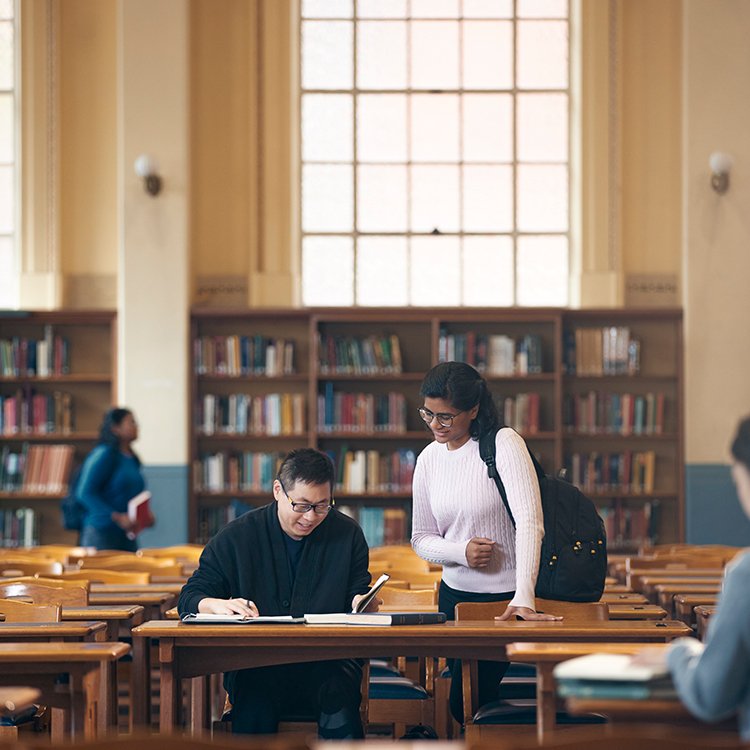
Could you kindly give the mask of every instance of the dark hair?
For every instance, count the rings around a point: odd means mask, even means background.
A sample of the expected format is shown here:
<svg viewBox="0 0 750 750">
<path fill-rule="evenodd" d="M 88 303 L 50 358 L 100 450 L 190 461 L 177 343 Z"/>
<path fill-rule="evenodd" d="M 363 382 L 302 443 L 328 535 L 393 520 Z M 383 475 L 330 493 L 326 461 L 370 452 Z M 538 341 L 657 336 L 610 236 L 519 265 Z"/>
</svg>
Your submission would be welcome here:
<svg viewBox="0 0 750 750">
<path fill-rule="evenodd" d="M 120 437 L 113 432 L 113 426 L 119 426 L 127 415 L 133 414 L 130 409 L 119 407 L 114 407 L 107 411 L 100 426 L 98 444 L 102 445 L 106 445 L 113 450 L 119 450 L 120 446 Z M 141 462 L 137 455 L 133 453 L 139 465 Z"/>
<path fill-rule="evenodd" d="M 745 417 L 740 423 L 735 437 L 731 447 L 731 452 L 733 457 L 750 469 L 750 417 Z"/>
<path fill-rule="evenodd" d="M 335 475 L 333 464 L 328 455 L 320 451 L 310 448 L 304 448 L 291 451 L 285 458 L 280 465 L 277 478 L 288 493 L 297 481 L 312 485 L 320 485 L 330 483 L 331 491 L 333 491 Z"/>
<path fill-rule="evenodd" d="M 463 411 L 471 410 L 475 406 L 479 406 L 477 416 L 472 420 L 469 431 L 471 437 L 476 440 L 489 431 L 499 426 L 500 422 L 496 406 L 486 382 L 475 368 L 465 363 L 457 362 L 445 362 L 437 365 L 428 372 L 421 385 L 420 394 L 423 398 L 437 398 L 446 400 L 454 407 Z"/>
</svg>

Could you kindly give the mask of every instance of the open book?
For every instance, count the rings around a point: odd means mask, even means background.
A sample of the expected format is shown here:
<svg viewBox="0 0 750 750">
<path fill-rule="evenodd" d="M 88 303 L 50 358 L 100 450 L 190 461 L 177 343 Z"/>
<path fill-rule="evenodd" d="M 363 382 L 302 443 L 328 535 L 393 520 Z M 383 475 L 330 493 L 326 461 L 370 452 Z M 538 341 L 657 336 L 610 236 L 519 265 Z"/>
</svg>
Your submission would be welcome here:
<svg viewBox="0 0 750 750">
<path fill-rule="evenodd" d="M 387 574 L 382 574 L 369 591 L 359 603 L 356 608 L 352 610 L 352 614 L 357 613 L 362 613 L 374 598 L 385 583 L 389 580 L 390 576 Z"/>
<path fill-rule="evenodd" d="M 305 623 L 305 617 L 294 618 L 290 616 L 264 616 L 254 618 L 239 614 L 187 613 L 181 617 L 183 622 L 190 623 L 215 624 L 229 624 L 233 623 L 246 624 L 262 624 L 277 623 L 284 624 Z"/>
<path fill-rule="evenodd" d="M 137 535 L 147 527 L 149 523 L 149 514 L 151 493 L 148 491 L 143 491 L 128 501 L 128 515 L 131 520 L 136 522 L 136 526 L 127 533 L 129 539 L 135 539 Z"/>
<path fill-rule="evenodd" d="M 376 626 L 435 624 L 446 622 L 446 614 L 439 612 L 389 612 L 383 613 L 375 612 L 373 613 L 347 613 L 305 614 L 305 622 L 309 624 L 359 625 Z"/>
</svg>

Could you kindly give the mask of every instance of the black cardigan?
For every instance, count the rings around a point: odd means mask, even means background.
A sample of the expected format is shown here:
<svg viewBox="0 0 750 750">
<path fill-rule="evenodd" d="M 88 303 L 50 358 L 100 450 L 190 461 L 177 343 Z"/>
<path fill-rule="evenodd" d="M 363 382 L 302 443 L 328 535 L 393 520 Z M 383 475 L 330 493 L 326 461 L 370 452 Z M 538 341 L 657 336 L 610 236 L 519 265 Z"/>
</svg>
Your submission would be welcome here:
<svg viewBox="0 0 750 750">
<path fill-rule="evenodd" d="M 181 591 L 178 608 L 180 614 L 198 612 L 199 601 L 207 597 L 226 599 L 239 597 L 252 600 L 262 616 L 290 615 L 300 616 L 306 613 L 350 612 L 353 596 L 367 592 L 371 577 L 368 572 L 369 552 L 363 533 L 355 521 L 334 508 L 307 537 L 293 587 L 290 585 L 286 546 L 277 513 L 276 501 L 268 505 L 249 511 L 223 528 L 206 546 L 200 558 L 200 564 Z"/>
</svg>

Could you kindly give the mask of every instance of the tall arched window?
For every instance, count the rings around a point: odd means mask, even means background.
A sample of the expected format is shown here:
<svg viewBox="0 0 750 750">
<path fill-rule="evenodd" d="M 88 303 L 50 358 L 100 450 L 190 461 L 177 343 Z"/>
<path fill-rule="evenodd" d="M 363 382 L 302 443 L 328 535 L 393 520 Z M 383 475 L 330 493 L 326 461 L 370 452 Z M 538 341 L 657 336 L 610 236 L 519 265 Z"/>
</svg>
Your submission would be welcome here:
<svg viewBox="0 0 750 750">
<path fill-rule="evenodd" d="M 10 308 L 16 305 L 15 239 L 16 235 L 16 198 L 15 194 L 16 174 L 16 60 L 15 9 L 14 0 L 0 0 L 0 308 Z"/>
</svg>

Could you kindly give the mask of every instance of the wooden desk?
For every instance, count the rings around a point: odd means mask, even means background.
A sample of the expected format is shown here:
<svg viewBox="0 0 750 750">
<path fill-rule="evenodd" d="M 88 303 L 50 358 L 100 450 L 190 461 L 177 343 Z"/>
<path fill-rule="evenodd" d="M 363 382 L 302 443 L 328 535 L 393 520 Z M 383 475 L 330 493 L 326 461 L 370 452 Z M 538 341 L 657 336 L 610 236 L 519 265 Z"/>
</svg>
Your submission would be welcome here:
<svg viewBox="0 0 750 750">
<path fill-rule="evenodd" d="M 7 686 L 23 683 L 41 691 L 41 703 L 64 710 L 62 726 L 58 732 L 53 721 L 52 734 L 53 742 L 62 739 L 61 735 L 69 734 L 76 738 L 93 739 L 99 732 L 99 702 L 101 690 L 100 680 L 103 662 L 113 663 L 130 651 L 128 644 L 107 642 L 51 643 L 0 643 L 0 685 Z M 60 673 L 68 673 L 68 688 L 57 683 Z"/>
<path fill-rule="evenodd" d="M 675 618 L 683 622 L 692 628 L 696 626 L 697 620 L 696 618 L 695 607 L 701 605 L 706 605 L 710 606 L 716 604 L 717 596 L 713 595 L 689 594 L 676 594 L 673 598 L 675 613 Z"/>
<path fill-rule="evenodd" d="M 712 585 L 666 584 L 659 584 L 656 588 L 657 603 L 665 609 L 671 615 L 674 611 L 674 596 L 678 594 L 705 594 L 717 596 L 720 591 L 720 586 Z"/>
<path fill-rule="evenodd" d="M 627 571 L 627 577 L 626 584 L 632 587 L 634 590 L 639 591 L 641 587 L 641 579 L 645 577 L 653 577 L 692 578 L 723 578 L 723 569 L 719 568 L 672 568 L 658 567 L 654 566 L 653 568 L 645 568 Z"/>
<path fill-rule="evenodd" d="M 704 605 L 699 605 L 695 607 L 696 616 L 697 634 L 701 641 L 705 641 L 706 629 L 711 616 L 715 613 L 717 607 Z"/>
<path fill-rule="evenodd" d="M 171 582 L 173 583 L 153 583 L 140 585 L 134 584 L 123 584 L 91 583 L 90 590 L 90 594 L 116 594 L 139 593 L 143 594 L 164 593 L 179 595 L 184 584 Z"/>
<path fill-rule="evenodd" d="M 609 593 L 605 590 L 600 600 L 606 603 L 615 602 L 621 602 L 645 604 L 649 602 L 646 597 L 639 593 Z"/>
<path fill-rule="evenodd" d="M 603 592 L 604 594 L 623 593 L 634 593 L 632 588 L 627 585 L 605 585 Z"/>
<path fill-rule="evenodd" d="M 130 606 L 143 606 L 145 610 L 144 618 L 148 620 L 163 619 L 166 615 L 166 611 L 176 605 L 177 594 L 161 591 L 117 591 L 111 592 L 92 588 L 89 598 L 89 605 L 94 606 L 125 605 Z"/>
<path fill-rule="evenodd" d="M 678 576 L 645 576 L 640 579 L 641 583 L 641 593 L 649 599 L 649 602 L 654 604 L 658 603 L 658 592 L 657 587 L 661 585 L 709 586 L 720 587 L 723 581 L 723 577 L 700 577 Z"/>
<path fill-rule="evenodd" d="M 133 629 L 133 638 L 159 638 L 161 677 L 160 727 L 162 732 L 173 731 L 181 716 L 181 678 L 193 678 L 192 707 L 193 731 L 200 730 L 208 721 L 208 692 L 206 688 L 206 676 L 217 672 L 269 665 L 346 658 L 365 658 L 384 653 L 412 656 L 464 658 L 464 707 L 465 721 L 470 724 L 476 709 L 476 659 L 506 659 L 505 645 L 518 640 L 600 642 L 664 642 L 691 632 L 682 622 L 610 621 L 575 623 L 560 621 L 451 622 L 440 625 L 388 627 L 309 625 L 198 625 L 166 620 L 145 623 Z M 551 713 L 554 717 L 554 694 Z"/>
<path fill-rule="evenodd" d="M 607 604 L 609 611 L 610 620 L 662 620 L 667 618 L 667 612 L 663 608 L 656 605 L 624 603 L 612 602 Z"/>
</svg>

